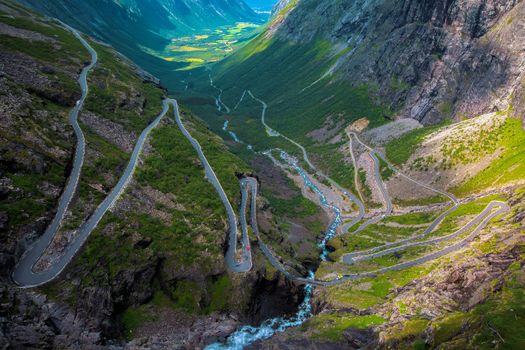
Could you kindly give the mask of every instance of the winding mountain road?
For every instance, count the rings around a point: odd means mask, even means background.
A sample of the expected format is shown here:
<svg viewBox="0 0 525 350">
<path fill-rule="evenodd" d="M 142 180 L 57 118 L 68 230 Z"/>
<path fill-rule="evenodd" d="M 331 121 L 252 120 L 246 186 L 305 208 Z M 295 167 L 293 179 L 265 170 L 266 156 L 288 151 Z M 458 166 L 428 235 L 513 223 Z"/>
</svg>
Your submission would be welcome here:
<svg viewBox="0 0 525 350">
<path fill-rule="evenodd" d="M 391 198 L 385 186 L 380 174 L 380 163 L 374 151 L 368 153 L 372 159 L 374 163 L 374 177 L 377 187 L 381 193 L 385 207 L 385 211 L 380 215 L 376 215 L 370 218 L 365 222 L 358 227 L 352 234 L 357 234 L 363 231 L 367 227 L 371 225 L 376 224 L 382 220 L 386 217 L 391 215 L 393 208 Z M 356 224 L 355 220 L 345 224 L 342 229 L 343 233 L 346 233 L 352 227 Z M 357 174 L 357 166 L 355 169 L 354 173 Z M 356 189 L 359 185 L 356 181 Z M 353 158 L 353 151 L 352 156 Z"/>
<path fill-rule="evenodd" d="M 405 174 L 389 162 L 383 154 L 369 146 L 360 140 L 359 136 L 354 132 L 347 132 L 349 138 L 355 138 L 357 142 L 367 149 L 373 157 L 376 165 L 375 172 L 376 178 L 380 177 L 377 155 L 388 165 L 390 169 L 400 176 L 417 185 L 444 196 L 452 200 L 453 206 L 438 216 L 427 228 L 424 232 L 418 235 L 370 249 L 346 254 L 342 257 L 343 263 L 352 264 L 357 261 L 359 256 L 367 256 L 372 257 L 375 252 L 388 249 L 395 246 L 405 244 L 409 242 L 421 239 L 425 237 L 436 229 L 441 223 L 450 213 L 458 208 L 459 202 L 455 196 L 444 191 L 432 187 L 426 184 L 416 180 Z M 385 192 L 388 197 L 386 189 L 382 186 L 383 196 Z M 360 226 L 357 232 L 362 231 Z M 390 213 L 391 211 L 391 201 L 390 203 Z"/>
<path fill-rule="evenodd" d="M 226 253 L 225 260 L 227 267 L 234 272 L 246 272 L 251 270 L 253 264 L 249 240 L 244 219 L 242 238 L 242 257 L 241 261 L 236 261 L 237 249 L 238 225 L 237 218 L 232 206 L 224 190 L 213 169 L 209 163 L 199 143 L 188 131 L 183 124 L 181 120 L 177 101 L 169 98 L 169 103 L 173 104 L 175 120 L 181 132 L 191 144 L 197 153 L 198 157 L 204 168 L 206 177 L 213 186 L 218 194 L 226 210 L 228 218 L 229 230 L 228 248 Z"/>
<path fill-rule="evenodd" d="M 436 238 L 425 242 L 416 242 L 401 249 L 411 246 L 423 246 L 436 244 L 456 237 L 474 228 L 468 236 L 450 245 L 443 249 L 430 253 L 421 257 L 372 271 L 345 274 L 334 280 L 326 281 L 295 276 L 286 270 L 279 260 L 262 240 L 257 225 L 257 216 L 256 201 L 258 185 L 257 180 L 253 178 L 243 178 L 241 182 L 242 204 L 241 213 L 246 212 L 246 204 L 248 195 L 247 191 L 247 187 L 251 187 L 251 225 L 258 240 L 258 244 L 263 253 L 272 265 L 289 279 L 301 283 L 312 284 L 322 286 L 333 286 L 344 282 L 377 275 L 384 272 L 403 269 L 422 264 L 458 250 L 464 247 L 476 237 L 479 233 L 493 218 L 510 210 L 509 206 L 505 202 L 497 201 L 490 202 L 482 212 L 459 230 L 450 235 Z M 390 251 L 384 254 L 391 253 L 395 251 Z"/>
<path fill-rule="evenodd" d="M 241 213 L 245 213 L 248 194 L 247 187 L 251 188 L 251 226 L 257 238 L 259 247 L 271 264 L 287 278 L 299 283 L 312 284 L 320 286 L 331 286 L 358 279 L 367 277 L 371 277 L 384 272 L 403 269 L 422 264 L 461 249 L 471 242 L 488 223 L 492 219 L 501 214 L 507 213 L 510 209 L 506 202 L 496 201 L 490 202 L 483 211 L 458 231 L 450 235 L 423 242 L 417 242 L 409 246 L 422 246 L 436 244 L 456 237 L 475 227 L 469 235 L 461 240 L 450 245 L 445 248 L 428 254 L 421 257 L 372 271 L 345 274 L 340 277 L 333 280 L 326 281 L 296 276 L 287 271 L 280 261 L 263 241 L 260 235 L 257 224 L 257 214 L 256 201 L 258 188 L 258 184 L 256 179 L 249 177 L 241 180 L 241 188 L 242 200 Z"/>
<path fill-rule="evenodd" d="M 269 247 L 265 244 L 260 235 L 257 222 L 257 208 L 256 201 L 258 193 L 258 183 L 256 179 L 252 177 L 242 178 L 240 182 L 241 186 L 241 193 L 242 197 L 241 202 L 242 203 L 241 210 L 241 214 L 244 214 L 245 219 L 245 213 L 247 209 L 246 205 L 248 196 L 250 196 L 250 224 L 257 239 L 258 246 L 274 268 L 281 272 L 286 277 L 291 280 L 293 280 L 297 277 L 289 273 L 276 257 Z M 250 187 L 250 191 L 246 190 Z"/>
<path fill-rule="evenodd" d="M 364 198 L 360 189 L 359 182 L 359 178 L 357 161 L 353 149 L 353 138 L 349 136 L 349 152 L 351 156 L 353 168 L 354 168 L 354 184 L 360 200 L 363 204 L 364 202 Z M 348 232 L 348 228 L 346 231 L 343 227 L 343 232 Z"/>
<path fill-rule="evenodd" d="M 488 204 L 483 211 L 458 230 L 450 234 L 427 240 L 414 242 L 414 240 L 423 238 L 431 232 L 431 230 L 426 229 L 425 233 L 409 239 L 405 240 L 407 243 L 389 248 L 385 248 L 385 244 L 380 249 L 373 251 L 369 251 L 366 255 L 362 252 L 359 254 L 355 254 L 351 256 L 345 256 L 346 260 L 343 261 L 348 264 L 360 261 L 368 260 L 390 254 L 412 247 L 425 246 L 432 245 L 453 239 L 466 232 L 480 222 L 484 218 L 489 215 L 492 210 L 497 206 L 503 207 L 506 203 L 498 201 L 494 201 Z"/>
<path fill-rule="evenodd" d="M 365 214 L 365 208 L 364 203 L 351 192 L 341 186 L 335 181 L 331 178 L 316 168 L 314 164 L 310 160 L 307 152 L 304 146 L 284 135 L 278 132 L 273 129 L 266 123 L 265 118 L 267 109 L 267 105 L 264 101 L 260 99 L 255 97 L 250 90 L 247 90 L 252 99 L 253 99 L 261 104 L 263 108 L 261 114 L 261 122 L 265 128 L 269 136 L 274 137 L 281 137 L 288 141 L 300 149 L 302 153 L 304 160 L 313 171 L 319 176 L 326 180 L 332 185 L 336 188 L 358 206 L 358 214 L 351 222 L 349 227 L 353 226 L 364 218 Z"/>
<path fill-rule="evenodd" d="M 247 90 L 244 90 L 242 95 L 241 96 L 241 97 L 237 103 L 234 107 L 234 111 L 235 109 L 236 111 L 239 106 L 243 101 L 247 92 Z"/>
<path fill-rule="evenodd" d="M 241 187 L 243 201 L 247 201 L 246 183 L 250 183 L 252 201 L 251 220 L 252 226 L 259 242 L 261 249 L 272 265 L 290 279 L 300 283 L 328 286 L 336 285 L 348 281 L 372 276 L 389 271 L 404 269 L 430 261 L 458 250 L 462 248 L 476 237 L 491 219 L 501 214 L 507 213 L 510 209 L 506 203 L 499 201 L 491 201 L 484 210 L 460 229 L 449 235 L 421 242 L 413 242 L 422 238 L 431 232 L 454 210 L 458 207 L 459 202 L 455 196 L 444 191 L 437 189 L 411 178 L 392 165 L 381 152 L 370 147 L 361 141 L 355 132 L 347 132 L 352 148 L 352 136 L 360 144 L 368 150 L 375 164 L 375 175 L 376 183 L 382 194 L 385 204 L 385 212 L 380 216 L 369 221 L 361 226 L 377 222 L 391 214 L 393 209 L 391 199 L 381 177 L 378 157 L 384 160 L 391 170 L 415 184 L 449 198 L 453 202 L 453 206 L 436 218 L 422 234 L 408 239 L 387 244 L 364 251 L 346 254 L 343 258 L 344 262 L 351 264 L 356 261 L 381 256 L 414 246 L 420 246 L 431 245 L 455 238 L 476 226 L 468 236 L 442 249 L 412 260 L 407 261 L 372 271 L 345 274 L 333 280 L 327 281 L 318 280 L 313 277 L 306 278 L 295 276 L 288 272 L 267 246 L 262 241 L 257 226 L 255 199 L 257 195 L 257 185 L 255 180 L 242 180 Z M 364 216 L 364 204 L 355 196 L 318 170 L 310 161 L 306 150 L 302 145 L 272 129 L 265 121 L 265 116 L 267 108 L 267 104 L 253 95 L 250 90 L 246 90 L 251 97 L 262 104 L 263 108 L 261 116 L 261 121 L 269 136 L 281 136 L 296 146 L 302 151 L 305 162 L 320 176 L 326 179 L 335 187 L 350 197 L 353 201 L 359 205 L 360 212 L 354 223 L 359 222 Z M 271 160 L 277 165 L 277 160 L 269 153 Z M 355 157 L 351 147 L 351 155 L 355 165 Z M 246 204 L 243 204 L 242 212 L 246 211 Z"/>
<path fill-rule="evenodd" d="M 405 269 L 425 263 L 459 250 L 463 248 L 474 239 L 485 226 L 495 217 L 506 213 L 510 211 L 510 207 L 505 202 L 497 201 L 492 201 L 487 206 L 484 211 L 468 224 L 470 228 L 477 225 L 473 231 L 466 237 L 461 240 L 450 245 L 443 249 L 439 250 L 433 252 L 418 258 L 393 265 L 372 271 L 344 274 L 341 278 L 330 281 L 322 281 L 317 284 L 324 286 L 330 286 L 338 284 L 345 281 L 349 281 L 367 277 L 372 277 L 385 272 Z"/>
<path fill-rule="evenodd" d="M 163 110 L 158 116 L 140 135 L 134 148 L 126 169 L 116 185 L 104 200 L 100 204 L 88 220 L 81 225 L 75 238 L 65 249 L 65 253 L 46 270 L 39 272 L 34 272 L 34 266 L 39 260 L 54 238 L 62 223 L 68 208 L 78 186 L 82 166 L 84 161 L 85 147 L 85 137 L 78 123 L 78 115 L 83 106 L 88 93 L 87 75 L 97 62 L 97 53 L 81 35 L 74 29 L 65 25 L 91 54 L 91 62 L 82 71 L 79 78 L 79 82 L 83 94 L 69 114 L 69 120 L 74 129 L 77 140 L 72 170 L 64 191 L 59 201 L 59 205 L 55 216 L 43 235 L 25 251 L 12 273 L 12 280 L 21 287 L 27 288 L 41 285 L 50 281 L 57 277 L 71 261 L 105 214 L 114 204 L 126 188 L 133 175 L 146 139 L 152 129 L 156 127 L 167 112 L 169 108 L 167 101 L 163 101 Z"/>
<path fill-rule="evenodd" d="M 380 163 L 377 157 L 375 152 L 371 152 L 370 155 L 373 159 L 375 168 L 374 169 L 376 184 L 380 191 L 382 195 L 385 206 L 385 210 L 382 215 L 378 216 L 378 221 L 379 221 L 386 217 L 391 215 L 393 208 L 392 201 L 380 174 Z"/>
<path fill-rule="evenodd" d="M 253 265 L 246 213 L 250 196 L 250 224 L 258 241 L 258 246 L 272 265 L 289 279 L 302 283 L 324 286 L 330 286 L 357 279 L 372 276 L 389 271 L 403 269 L 430 261 L 460 249 L 472 241 L 493 218 L 511 210 L 506 203 L 499 201 L 491 201 L 483 211 L 454 233 L 424 241 L 418 241 L 430 233 L 454 210 L 458 207 L 459 202 L 454 196 L 413 179 L 403 173 L 389 162 L 384 155 L 363 143 L 355 133 L 349 132 L 351 143 L 353 138 L 367 149 L 374 160 L 376 183 L 382 194 L 386 208 L 384 214 L 372 219 L 378 221 L 392 213 L 392 202 L 380 176 L 378 157 L 384 160 L 393 171 L 411 182 L 447 197 L 453 202 L 453 206 L 436 218 L 422 234 L 403 240 L 366 250 L 345 255 L 342 260 L 348 264 L 390 254 L 411 247 L 432 245 L 451 240 L 471 230 L 470 234 L 458 241 L 442 249 L 414 259 L 372 271 L 345 274 L 333 280 L 327 281 L 295 276 L 289 272 L 262 239 L 257 224 L 257 206 L 258 184 L 256 179 L 249 177 L 240 180 L 241 195 L 240 221 L 242 246 L 238 253 L 237 245 L 239 229 L 236 215 L 226 194 L 213 169 L 209 163 L 199 143 L 186 129 L 181 119 L 177 101 L 172 99 L 164 99 L 162 112 L 143 131 L 138 139 L 126 168 L 116 185 L 88 219 L 78 228 L 78 236 L 65 248 L 65 253 L 46 270 L 39 272 L 34 272 L 34 267 L 55 237 L 62 223 L 78 185 L 85 154 L 85 138 L 78 122 L 78 116 L 83 106 L 88 93 L 87 75 L 97 63 L 97 53 L 77 31 L 70 27 L 66 26 L 90 53 L 91 61 L 82 71 L 78 80 L 83 94 L 69 114 L 69 120 L 73 128 L 77 139 L 72 171 L 58 205 L 57 213 L 43 235 L 27 249 L 15 267 L 12 278 L 15 283 L 24 288 L 39 286 L 56 278 L 71 261 L 103 217 L 120 197 L 127 187 L 134 173 L 148 135 L 157 126 L 168 111 L 171 104 L 174 109 L 174 118 L 180 130 L 195 150 L 204 168 L 206 177 L 218 193 L 227 212 L 229 228 L 228 247 L 225 257 L 225 263 L 231 271 L 241 273 L 250 271 Z M 364 202 L 316 168 L 309 159 L 307 151 L 302 145 L 271 128 L 265 121 L 267 104 L 254 96 L 250 90 L 246 90 L 236 108 L 247 93 L 262 105 L 261 121 L 269 136 L 282 137 L 296 146 L 301 150 L 304 160 L 317 175 L 323 178 L 358 205 L 359 213 L 352 221 L 352 226 L 364 218 L 365 212 Z M 222 90 L 215 87 L 210 74 L 210 84 L 221 92 L 216 100 L 219 111 L 223 106 L 229 114 L 230 110 L 221 100 Z M 306 185 L 308 179 L 302 173 Z M 341 224 L 335 219 L 335 226 Z M 366 224 L 376 222 L 368 220 Z M 236 259 L 239 252 L 241 259 Z"/>
</svg>

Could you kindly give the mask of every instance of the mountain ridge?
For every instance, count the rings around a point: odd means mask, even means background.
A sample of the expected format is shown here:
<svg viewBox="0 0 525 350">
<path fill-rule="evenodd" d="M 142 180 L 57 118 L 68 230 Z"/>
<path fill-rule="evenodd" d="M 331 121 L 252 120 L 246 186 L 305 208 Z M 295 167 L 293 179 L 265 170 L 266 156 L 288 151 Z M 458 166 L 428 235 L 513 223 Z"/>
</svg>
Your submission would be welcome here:
<svg viewBox="0 0 525 350">
<path fill-rule="evenodd" d="M 318 76 L 319 80 L 350 80 L 353 86 L 362 83 L 378 87 L 374 97 L 385 103 L 401 117 L 409 117 L 430 125 L 446 118 L 457 118 L 466 114 L 477 115 L 498 107 L 498 103 L 511 88 L 518 93 L 519 89 L 510 87 L 521 84 L 523 55 L 522 19 L 525 9 L 522 1 L 492 1 L 480 0 L 448 2 L 444 1 L 417 3 L 409 0 L 390 3 L 379 1 L 358 1 L 344 5 L 329 1 L 319 3 L 313 0 L 304 0 L 287 4 L 289 8 L 273 20 L 262 41 L 272 41 L 290 42 L 300 46 L 310 45 L 320 38 L 330 41 L 334 46 L 334 50 L 347 50 Z M 245 55 L 242 50 L 226 61 L 223 65 Z M 236 69 L 232 74 L 243 75 L 241 58 Z M 515 99 L 512 103 L 522 109 L 523 104 L 521 99 Z M 461 74 L 467 74 L 477 80 L 461 80 Z"/>
</svg>

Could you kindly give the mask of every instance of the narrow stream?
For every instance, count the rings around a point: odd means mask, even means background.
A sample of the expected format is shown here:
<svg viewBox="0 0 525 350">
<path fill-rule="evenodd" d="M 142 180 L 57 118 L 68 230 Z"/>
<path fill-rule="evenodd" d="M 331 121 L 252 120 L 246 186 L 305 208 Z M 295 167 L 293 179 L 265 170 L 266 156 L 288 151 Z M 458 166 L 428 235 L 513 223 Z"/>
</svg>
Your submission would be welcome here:
<svg viewBox="0 0 525 350">
<path fill-rule="evenodd" d="M 245 144 L 242 140 L 240 140 L 235 132 L 228 130 L 229 122 L 228 120 L 225 120 L 222 130 L 229 133 L 232 138 L 236 143 Z M 248 150 L 253 150 L 253 146 L 248 144 L 247 146 Z"/>
<path fill-rule="evenodd" d="M 328 203 L 328 201 L 326 197 L 318 187 L 313 183 L 305 172 L 298 165 L 296 160 L 291 157 L 285 152 L 282 150 L 280 155 L 282 159 L 286 161 L 300 174 L 303 179 L 305 186 L 313 190 L 319 196 L 321 205 L 329 209 L 333 212 L 334 219 L 328 228 L 322 240 L 317 246 L 322 250 L 321 256 L 320 256 L 322 260 L 326 261 L 328 256 L 330 252 L 327 247 L 327 242 L 337 235 L 337 228 L 342 224 L 341 211 L 338 207 Z"/>
<path fill-rule="evenodd" d="M 256 327 L 249 325 L 243 326 L 229 336 L 226 343 L 215 343 L 207 346 L 204 350 L 241 350 L 245 347 L 257 341 L 262 340 L 269 339 L 277 333 L 282 332 L 289 328 L 298 326 L 302 324 L 312 316 L 312 308 L 311 301 L 313 289 L 312 285 L 308 284 L 304 286 L 305 296 L 295 315 L 289 318 L 278 317 L 266 320 L 261 325 Z M 325 261 L 330 251 L 326 247 L 328 241 L 336 235 L 337 227 L 342 223 L 341 214 L 341 210 L 337 207 L 328 203 L 327 199 L 323 192 L 313 183 L 305 172 L 298 165 L 296 160 L 282 150 L 279 156 L 292 167 L 301 175 L 305 186 L 313 190 L 319 197 L 321 205 L 331 210 L 334 214 L 334 218 L 327 230 L 325 236 L 319 244 L 321 252 L 320 258 Z M 308 279 L 312 280 L 316 277 L 314 271 L 309 271 Z M 225 122 L 225 128 L 227 128 L 227 122 Z"/>
</svg>

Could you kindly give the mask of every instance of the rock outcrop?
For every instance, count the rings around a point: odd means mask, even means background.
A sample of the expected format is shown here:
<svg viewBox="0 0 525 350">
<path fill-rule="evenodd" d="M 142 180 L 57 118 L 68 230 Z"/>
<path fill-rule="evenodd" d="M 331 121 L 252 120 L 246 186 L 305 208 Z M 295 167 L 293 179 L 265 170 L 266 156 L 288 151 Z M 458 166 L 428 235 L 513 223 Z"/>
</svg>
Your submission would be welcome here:
<svg viewBox="0 0 525 350">
<path fill-rule="evenodd" d="M 0 295 L 3 301 L 0 305 L 0 344 L 3 348 L 47 349 L 66 348 L 79 348 L 102 349 L 102 346 L 98 346 L 101 342 L 101 332 L 86 320 L 85 315 L 78 314 L 72 309 L 66 306 L 52 302 L 43 294 L 21 290 L 8 286 L 0 285 Z M 99 307 L 98 301 L 92 300 Z"/>
<path fill-rule="evenodd" d="M 321 37 L 339 45 L 343 42 L 349 51 L 341 56 L 331 69 L 331 73 L 341 79 L 352 81 L 356 86 L 363 83 L 378 86 L 377 96 L 397 111 L 399 116 L 413 118 L 425 124 L 437 123 L 445 118 L 471 116 L 506 108 L 504 101 L 508 99 L 521 110 L 523 106 L 522 90 L 525 59 L 525 5 L 522 1 L 488 0 L 417 1 L 409 0 L 386 1 L 380 0 L 361 0 L 348 2 L 332 1 L 302 0 L 278 26 L 276 38 L 305 43 Z"/>
</svg>

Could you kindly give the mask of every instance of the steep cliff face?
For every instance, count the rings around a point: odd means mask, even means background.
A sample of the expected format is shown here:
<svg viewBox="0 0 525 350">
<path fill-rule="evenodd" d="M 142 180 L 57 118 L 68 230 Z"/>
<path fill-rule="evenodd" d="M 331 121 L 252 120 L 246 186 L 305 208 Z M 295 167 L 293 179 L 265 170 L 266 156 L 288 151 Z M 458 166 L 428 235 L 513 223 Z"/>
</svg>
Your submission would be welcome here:
<svg viewBox="0 0 525 350">
<path fill-rule="evenodd" d="M 337 69 L 345 78 L 377 82 L 380 86 L 379 95 L 400 109 L 400 116 L 413 118 L 426 123 L 433 123 L 449 117 L 473 116 L 497 108 L 503 108 L 500 101 L 512 95 L 523 73 L 524 53 L 524 21 L 525 7 L 518 1 L 399 1 L 395 2 L 377 2 L 355 3 L 360 9 L 345 9 L 346 15 L 339 19 L 327 34 L 335 41 L 343 40 L 352 47 L 352 51 L 339 60 Z M 289 37 L 294 31 L 284 26 L 282 35 Z M 322 18 L 334 18 L 329 15 Z"/>
<path fill-rule="evenodd" d="M 333 81 L 344 80 L 355 86 L 365 83 L 377 87 L 374 95 L 387 104 L 400 117 L 414 118 L 426 124 L 436 123 L 446 118 L 458 118 L 477 115 L 491 110 L 504 108 L 501 101 L 511 96 L 516 99 L 523 79 L 525 6 L 521 1 L 478 0 L 438 1 L 382 0 L 330 1 L 303 0 L 289 4 L 283 1 L 281 8 L 287 5 L 286 14 L 276 15 L 266 37 L 279 41 L 307 45 L 321 39 L 330 41 L 338 52 L 345 52 L 330 67 L 319 73 L 318 77 Z"/>
<path fill-rule="evenodd" d="M 337 20 L 328 32 L 320 33 L 336 41 L 344 40 L 353 50 L 339 60 L 336 72 L 342 73 L 345 78 L 375 82 L 380 85 L 379 95 L 400 110 L 400 116 L 413 118 L 428 124 L 450 117 L 478 115 L 499 105 L 499 100 L 510 96 L 515 88 L 516 80 L 522 73 L 524 33 L 522 29 L 525 9 L 522 3 L 515 1 L 429 1 L 425 2 L 398 1 L 394 2 L 379 2 L 353 3 L 357 7 L 344 9 L 345 15 Z M 295 31 L 284 25 L 282 35 L 296 39 L 314 34 L 308 32 L 294 36 Z M 320 11 L 328 11 L 326 18 L 335 18 L 329 13 L 335 9 L 331 7 Z M 294 13 L 288 19 L 293 22 Z"/>
</svg>

